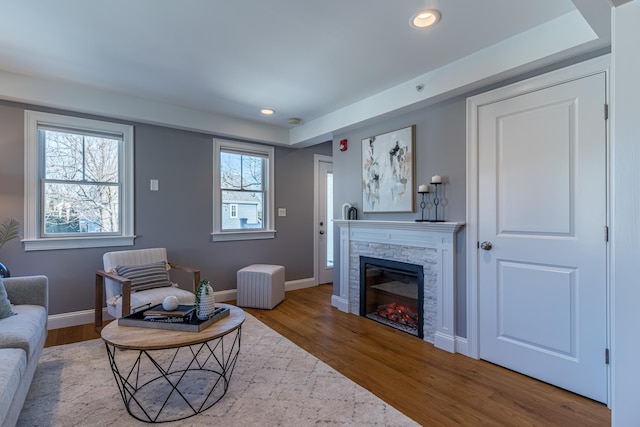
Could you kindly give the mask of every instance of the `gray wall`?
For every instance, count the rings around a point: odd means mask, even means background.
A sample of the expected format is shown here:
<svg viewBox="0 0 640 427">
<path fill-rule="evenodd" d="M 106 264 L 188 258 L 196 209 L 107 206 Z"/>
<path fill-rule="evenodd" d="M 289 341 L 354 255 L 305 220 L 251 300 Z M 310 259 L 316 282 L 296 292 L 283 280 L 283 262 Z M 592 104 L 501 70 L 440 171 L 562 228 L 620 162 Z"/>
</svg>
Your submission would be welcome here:
<svg viewBox="0 0 640 427">
<path fill-rule="evenodd" d="M 135 232 L 138 237 L 133 247 L 80 249 L 25 252 L 20 240 L 13 240 L 0 249 L 0 261 L 8 266 L 13 276 L 44 274 L 50 278 L 50 315 L 93 308 L 95 270 L 102 268 L 102 254 L 109 251 L 153 247 L 166 247 L 171 261 L 201 269 L 202 277 L 210 279 L 216 290 L 236 289 L 236 270 L 252 263 L 271 263 L 285 265 L 287 281 L 313 278 L 313 154 L 331 155 L 331 142 L 303 149 L 275 147 L 275 208 L 287 208 L 287 217 L 275 217 L 276 239 L 235 242 L 212 242 L 212 177 L 213 135 L 134 123 L 135 132 Z M 0 221 L 11 216 L 23 221 L 24 154 L 24 108 L 88 117 L 83 115 L 0 101 Z M 149 179 L 159 179 L 159 192 L 150 192 Z"/>
<path fill-rule="evenodd" d="M 466 222 L 466 99 L 471 96 L 577 63 L 598 56 L 609 53 L 609 48 L 590 53 L 546 66 L 540 69 L 496 83 L 486 87 L 390 119 L 378 120 L 371 124 L 335 135 L 333 142 L 334 179 L 337 184 L 334 193 L 334 218 L 341 218 L 340 208 L 345 201 L 357 207 L 360 219 L 411 221 L 420 218 L 419 199 L 416 199 L 416 212 L 399 214 L 362 214 L 361 153 L 361 139 L 416 124 L 416 185 L 430 182 L 430 177 L 437 174 L 442 176 L 444 181 L 444 219 L 448 221 Z M 458 234 L 456 243 L 457 247 L 456 324 L 456 335 L 466 338 L 466 231 L 464 227 Z M 334 293 L 338 293 L 340 253 L 338 245 L 334 245 Z M 339 152 L 339 141 L 346 138 L 349 142 L 349 149 L 345 152 Z"/>
<path fill-rule="evenodd" d="M 239 242 L 211 242 L 212 216 L 212 177 L 213 135 L 135 123 L 135 172 L 136 206 L 135 231 L 138 236 L 134 247 L 24 252 L 21 243 L 15 239 L 0 249 L 0 260 L 10 268 L 12 275 L 47 274 L 51 283 L 50 303 L 51 315 L 93 308 L 94 272 L 101 267 L 102 253 L 111 250 L 160 246 L 167 247 L 170 260 L 200 268 L 203 276 L 211 280 L 217 290 L 234 289 L 236 269 L 255 262 L 285 264 L 287 281 L 313 277 L 313 154 L 334 155 L 334 217 L 339 218 L 341 205 L 346 201 L 361 209 L 361 139 L 416 124 L 417 128 L 416 143 L 416 184 L 427 183 L 434 174 L 441 174 L 446 181 L 444 198 L 446 202 L 444 219 L 465 222 L 466 138 L 466 97 L 605 53 L 598 52 L 560 63 L 416 111 L 336 134 L 334 141 L 302 149 L 276 147 L 275 207 L 287 208 L 287 217 L 275 217 L 276 239 Z M 10 216 L 23 219 L 23 168 L 24 108 L 86 117 L 90 116 L 0 101 L 0 221 Z M 457 335 L 466 336 L 465 229 L 458 234 Z M 402 220 L 414 221 L 420 214 L 362 214 L 359 208 L 361 219 Z M 159 192 L 149 192 L 149 182 L 152 178 L 160 181 Z M 349 151 L 339 152 L 339 140 L 349 139 Z M 339 248 L 335 248 L 335 263 L 339 268 Z"/>
<path fill-rule="evenodd" d="M 371 136 L 410 126 L 416 124 L 415 164 L 416 176 L 416 185 L 430 182 L 432 175 L 441 175 L 445 184 L 439 189 L 444 191 L 439 194 L 444 206 L 444 220 L 449 221 L 466 222 L 466 97 L 457 97 L 393 119 L 383 120 L 371 125 L 336 135 L 333 142 L 333 163 L 334 179 L 337 184 L 334 190 L 334 218 L 341 218 L 340 209 L 343 203 L 347 202 L 358 208 L 359 219 L 380 220 L 413 221 L 420 218 L 419 199 L 416 193 L 416 213 L 376 213 L 362 214 L 362 173 L 361 164 L 362 140 Z M 464 228 L 457 235 L 457 277 L 456 294 L 457 314 L 457 335 L 466 336 L 466 273 L 465 232 Z M 334 281 L 335 285 L 334 293 L 338 293 L 340 252 L 338 245 L 334 245 Z M 348 139 L 349 149 L 344 152 L 339 152 L 339 140 Z M 438 219 L 442 218 L 442 211 L 438 211 Z M 338 233 L 337 226 L 333 232 Z"/>
</svg>

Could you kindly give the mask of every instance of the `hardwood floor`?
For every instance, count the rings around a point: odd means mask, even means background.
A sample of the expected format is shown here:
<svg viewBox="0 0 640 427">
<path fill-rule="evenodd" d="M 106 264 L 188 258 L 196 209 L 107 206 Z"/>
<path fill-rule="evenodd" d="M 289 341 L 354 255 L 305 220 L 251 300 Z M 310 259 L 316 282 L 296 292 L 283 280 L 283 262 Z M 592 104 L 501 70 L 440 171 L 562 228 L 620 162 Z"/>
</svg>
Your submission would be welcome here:
<svg viewBox="0 0 640 427">
<path fill-rule="evenodd" d="M 443 351 L 415 337 L 365 318 L 341 312 L 330 305 L 332 285 L 323 285 L 317 287 L 287 292 L 285 301 L 273 310 L 245 309 L 267 325 L 421 424 L 427 426 L 597 426 L 610 426 L 610 410 L 604 405 L 486 362 Z M 92 324 L 49 331 L 47 346 L 98 338 Z"/>
</svg>

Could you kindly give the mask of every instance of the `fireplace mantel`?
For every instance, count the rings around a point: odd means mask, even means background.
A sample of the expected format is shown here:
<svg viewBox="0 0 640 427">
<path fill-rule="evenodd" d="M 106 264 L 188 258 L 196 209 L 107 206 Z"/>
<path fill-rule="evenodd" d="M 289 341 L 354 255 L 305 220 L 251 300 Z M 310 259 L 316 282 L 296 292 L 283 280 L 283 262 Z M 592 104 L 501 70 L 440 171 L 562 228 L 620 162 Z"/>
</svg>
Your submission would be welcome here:
<svg viewBox="0 0 640 427">
<path fill-rule="evenodd" d="M 455 235 L 465 224 L 458 222 L 425 222 L 358 220 L 333 220 L 340 228 L 339 240 L 340 250 L 339 295 L 332 295 L 332 305 L 344 312 L 359 314 L 359 308 L 356 303 L 360 297 L 356 293 L 354 271 L 359 269 L 359 264 L 355 266 L 355 257 L 360 255 L 357 248 L 359 243 L 365 243 L 369 249 L 378 245 L 385 248 L 397 249 L 397 253 L 405 253 L 414 249 L 418 251 L 425 248 L 435 252 L 435 262 L 428 264 L 432 270 L 429 274 L 435 276 L 436 297 L 435 320 L 435 332 L 431 339 L 425 332 L 425 340 L 432 339 L 435 346 L 451 352 L 455 352 L 455 275 L 456 271 L 455 264 Z"/>
<path fill-rule="evenodd" d="M 437 232 L 441 232 L 453 234 L 463 227 L 465 223 L 457 222 L 433 222 L 401 221 L 366 220 L 334 220 L 333 223 L 341 227 L 348 227 L 352 229 L 367 228 L 374 228 L 380 230 L 386 229 L 389 230 L 401 230 L 418 231 L 422 232 L 426 231 Z"/>
</svg>

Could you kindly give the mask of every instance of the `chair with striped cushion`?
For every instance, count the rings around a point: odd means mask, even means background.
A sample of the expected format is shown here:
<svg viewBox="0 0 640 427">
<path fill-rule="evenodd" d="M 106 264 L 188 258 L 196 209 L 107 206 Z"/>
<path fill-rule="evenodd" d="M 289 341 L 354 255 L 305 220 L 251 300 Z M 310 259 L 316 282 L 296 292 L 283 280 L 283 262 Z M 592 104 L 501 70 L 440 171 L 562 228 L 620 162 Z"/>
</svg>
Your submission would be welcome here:
<svg viewBox="0 0 640 427">
<path fill-rule="evenodd" d="M 101 330 L 103 321 L 102 316 L 105 300 L 108 314 L 115 318 L 119 318 L 141 310 L 149 308 L 162 303 L 167 296 L 176 296 L 180 304 L 194 304 L 195 297 L 194 293 L 200 280 L 200 271 L 181 265 L 168 262 L 165 248 L 144 249 L 110 252 L 103 254 L 103 270 L 96 271 L 95 308 L 95 330 Z M 172 282 L 169 274 L 170 270 L 180 270 L 189 273 L 193 280 L 189 285 L 188 290 L 180 288 L 176 283 Z"/>
</svg>

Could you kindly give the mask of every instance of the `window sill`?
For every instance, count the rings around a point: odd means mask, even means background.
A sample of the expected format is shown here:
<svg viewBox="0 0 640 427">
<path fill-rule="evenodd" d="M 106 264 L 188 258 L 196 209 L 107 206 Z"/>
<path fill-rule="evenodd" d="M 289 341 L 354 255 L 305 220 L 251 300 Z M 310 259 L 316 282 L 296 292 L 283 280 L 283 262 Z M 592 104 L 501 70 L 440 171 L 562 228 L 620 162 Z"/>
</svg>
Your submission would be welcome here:
<svg viewBox="0 0 640 427">
<path fill-rule="evenodd" d="M 134 240 L 137 236 L 119 236 L 115 237 L 77 237 L 57 238 L 35 239 L 21 240 L 24 244 L 25 251 L 55 250 L 84 248 L 105 247 L 130 246 L 134 245 Z"/>
<path fill-rule="evenodd" d="M 233 231 L 217 232 L 211 233 L 212 241 L 216 242 L 221 241 L 233 241 L 250 240 L 267 239 L 271 239 L 275 238 L 276 230 L 261 230 L 259 231 Z"/>
</svg>

